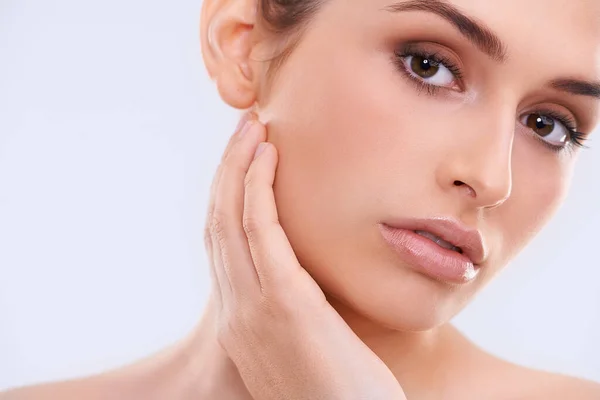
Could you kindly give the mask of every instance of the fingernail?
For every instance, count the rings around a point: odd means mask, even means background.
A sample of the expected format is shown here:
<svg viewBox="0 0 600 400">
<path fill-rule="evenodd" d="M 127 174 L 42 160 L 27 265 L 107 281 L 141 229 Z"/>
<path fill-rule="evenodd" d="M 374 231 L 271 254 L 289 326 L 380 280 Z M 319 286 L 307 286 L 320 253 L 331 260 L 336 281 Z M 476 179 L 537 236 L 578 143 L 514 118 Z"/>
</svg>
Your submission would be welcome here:
<svg viewBox="0 0 600 400">
<path fill-rule="evenodd" d="M 241 130 L 239 134 L 239 137 L 243 137 L 250 129 L 253 125 L 255 121 L 251 120 L 249 120 L 245 122 L 245 124 Z"/>
<path fill-rule="evenodd" d="M 266 149 L 267 145 L 267 143 L 265 142 L 261 142 L 258 146 L 255 152 L 254 159 L 255 159 Z"/>
<path fill-rule="evenodd" d="M 235 132 L 241 132 L 246 126 L 248 122 L 254 120 L 256 114 L 252 111 L 247 111 L 241 118 L 236 128 Z"/>
<path fill-rule="evenodd" d="M 247 112 L 245 113 L 244 113 L 237 125 L 234 132 L 239 132 L 244 126 L 249 119 L 251 113 Z"/>
</svg>

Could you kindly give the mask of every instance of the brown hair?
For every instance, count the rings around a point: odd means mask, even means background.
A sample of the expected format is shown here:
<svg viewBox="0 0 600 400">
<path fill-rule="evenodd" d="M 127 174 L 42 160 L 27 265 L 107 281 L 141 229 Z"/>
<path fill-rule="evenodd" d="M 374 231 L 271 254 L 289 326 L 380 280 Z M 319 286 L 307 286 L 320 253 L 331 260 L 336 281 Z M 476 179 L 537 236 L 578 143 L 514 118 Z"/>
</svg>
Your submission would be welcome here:
<svg viewBox="0 0 600 400">
<path fill-rule="evenodd" d="M 323 0 L 258 0 L 259 13 L 270 29 L 279 34 L 285 34 L 297 29 L 308 21 L 313 14 L 317 11 Z"/>
<path fill-rule="evenodd" d="M 257 0 L 258 4 L 258 14 L 262 19 L 263 24 L 267 31 L 279 37 L 278 40 L 282 40 L 282 44 L 281 51 L 272 58 L 267 72 L 267 78 L 269 81 L 289 56 L 299 41 L 304 30 L 311 18 L 318 10 L 325 0 Z"/>
</svg>

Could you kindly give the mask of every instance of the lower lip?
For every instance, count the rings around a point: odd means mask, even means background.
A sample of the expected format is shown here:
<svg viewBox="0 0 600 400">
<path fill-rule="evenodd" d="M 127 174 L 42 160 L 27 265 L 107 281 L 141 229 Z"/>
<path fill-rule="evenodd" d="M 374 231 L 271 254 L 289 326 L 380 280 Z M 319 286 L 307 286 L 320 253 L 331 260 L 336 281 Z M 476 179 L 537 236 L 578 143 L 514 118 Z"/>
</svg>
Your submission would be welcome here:
<svg viewBox="0 0 600 400">
<path fill-rule="evenodd" d="M 384 224 L 380 225 L 382 235 L 386 241 L 402 258 L 406 262 L 412 267 L 418 271 L 436 280 L 454 283 L 467 283 L 473 280 L 477 276 L 479 269 L 475 267 L 471 260 L 466 256 L 455 251 L 444 248 L 429 239 L 417 234 L 413 231 L 405 229 L 393 228 Z"/>
</svg>

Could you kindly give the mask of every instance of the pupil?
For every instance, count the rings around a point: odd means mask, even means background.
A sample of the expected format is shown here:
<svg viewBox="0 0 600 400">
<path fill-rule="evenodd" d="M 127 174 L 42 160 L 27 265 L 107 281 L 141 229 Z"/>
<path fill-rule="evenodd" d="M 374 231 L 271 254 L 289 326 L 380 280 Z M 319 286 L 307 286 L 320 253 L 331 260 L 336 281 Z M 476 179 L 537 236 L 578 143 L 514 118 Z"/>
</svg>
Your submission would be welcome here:
<svg viewBox="0 0 600 400">
<path fill-rule="evenodd" d="M 419 76 L 423 78 L 430 78 L 434 76 L 438 71 L 440 67 L 437 63 L 429 59 L 422 57 L 418 57 L 416 56 L 412 58 L 411 65 L 411 70 Z"/>
<path fill-rule="evenodd" d="M 536 123 L 538 129 L 542 129 L 547 126 L 544 121 L 542 117 L 538 117 Z"/>
<path fill-rule="evenodd" d="M 555 124 L 553 119 L 542 115 L 536 114 L 530 114 L 527 120 L 527 125 L 534 130 L 538 134 L 545 137 L 550 134 L 554 131 Z"/>
</svg>

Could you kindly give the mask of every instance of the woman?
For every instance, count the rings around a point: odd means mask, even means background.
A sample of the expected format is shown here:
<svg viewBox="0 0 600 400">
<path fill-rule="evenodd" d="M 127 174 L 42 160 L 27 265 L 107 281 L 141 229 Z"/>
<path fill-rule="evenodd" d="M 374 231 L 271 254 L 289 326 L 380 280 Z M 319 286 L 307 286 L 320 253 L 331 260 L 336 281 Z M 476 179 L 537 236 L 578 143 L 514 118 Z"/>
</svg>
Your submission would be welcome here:
<svg viewBox="0 0 600 400">
<path fill-rule="evenodd" d="M 600 118 L 600 1 L 526 0 L 480 1 L 458 0 L 261 0 L 258 8 L 255 0 L 205 0 L 202 15 L 203 58 L 223 100 L 238 109 L 249 109 L 229 144 L 213 183 L 205 242 L 210 256 L 214 290 L 199 326 L 188 338 L 161 353 L 131 366 L 97 377 L 6 392 L 1 399 L 499 399 L 600 399 L 600 384 L 520 367 L 489 355 L 461 336 L 448 322 L 529 242 L 549 219 L 565 195 L 576 155 Z"/>
</svg>

